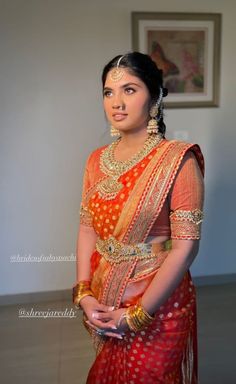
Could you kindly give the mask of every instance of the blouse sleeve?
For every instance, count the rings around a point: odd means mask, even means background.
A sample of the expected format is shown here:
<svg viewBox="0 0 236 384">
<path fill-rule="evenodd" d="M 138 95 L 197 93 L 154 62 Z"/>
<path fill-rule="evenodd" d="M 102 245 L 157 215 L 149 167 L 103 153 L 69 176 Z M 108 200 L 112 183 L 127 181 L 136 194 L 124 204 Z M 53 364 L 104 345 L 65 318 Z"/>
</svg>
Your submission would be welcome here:
<svg viewBox="0 0 236 384">
<path fill-rule="evenodd" d="M 192 151 L 188 151 L 184 158 L 170 192 L 170 215 L 171 237 L 173 239 L 194 239 L 192 240 L 200 239 L 201 233 L 201 224 L 203 220 L 203 214 L 204 188 L 203 177 L 196 158 Z"/>
<path fill-rule="evenodd" d="M 82 224 L 91 227 L 93 226 L 92 221 L 92 216 L 88 208 L 86 198 L 87 193 L 91 186 L 90 174 L 89 169 L 89 162 L 90 158 L 88 158 L 86 162 L 84 173 L 83 182 L 82 192 L 82 196 L 80 208 L 80 224 Z"/>
</svg>

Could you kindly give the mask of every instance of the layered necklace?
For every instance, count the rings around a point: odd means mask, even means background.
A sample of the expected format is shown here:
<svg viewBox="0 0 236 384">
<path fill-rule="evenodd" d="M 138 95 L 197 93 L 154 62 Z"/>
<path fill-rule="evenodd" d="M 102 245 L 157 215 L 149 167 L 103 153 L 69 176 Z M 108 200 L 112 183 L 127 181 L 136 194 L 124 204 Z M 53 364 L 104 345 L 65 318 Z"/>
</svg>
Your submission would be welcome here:
<svg viewBox="0 0 236 384">
<path fill-rule="evenodd" d="M 111 200 L 115 198 L 119 192 L 124 186 L 118 179 L 127 172 L 150 153 L 152 149 L 156 146 L 162 141 L 163 137 L 161 134 L 157 134 L 153 135 L 150 135 L 146 140 L 141 150 L 128 160 L 122 161 L 116 160 L 114 157 L 114 152 L 121 139 L 117 140 L 104 149 L 101 154 L 100 161 L 100 169 L 107 177 L 100 182 L 97 186 L 98 191 L 100 196 L 101 197 L 107 200 Z"/>
</svg>

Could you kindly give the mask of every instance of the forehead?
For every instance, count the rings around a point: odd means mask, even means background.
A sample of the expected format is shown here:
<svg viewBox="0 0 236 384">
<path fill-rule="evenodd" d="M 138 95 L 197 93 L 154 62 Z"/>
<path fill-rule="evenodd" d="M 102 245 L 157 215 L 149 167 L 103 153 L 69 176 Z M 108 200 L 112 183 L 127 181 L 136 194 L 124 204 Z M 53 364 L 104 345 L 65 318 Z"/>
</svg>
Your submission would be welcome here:
<svg viewBox="0 0 236 384">
<path fill-rule="evenodd" d="M 120 69 L 123 73 L 122 77 L 118 80 L 114 81 L 114 80 L 111 76 L 112 71 L 116 70 L 116 68 L 112 68 L 107 74 L 107 75 L 104 87 L 105 86 L 110 88 L 121 87 L 125 84 L 128 83 L 132 83 L 136 84 L 140 86 L 146 87 L 146 86 L 142 80 L 137 76 L 133 73 L 132 73 L 130 69 L 121 67 L 119 67 L 119 71 Z"/>
</svg>

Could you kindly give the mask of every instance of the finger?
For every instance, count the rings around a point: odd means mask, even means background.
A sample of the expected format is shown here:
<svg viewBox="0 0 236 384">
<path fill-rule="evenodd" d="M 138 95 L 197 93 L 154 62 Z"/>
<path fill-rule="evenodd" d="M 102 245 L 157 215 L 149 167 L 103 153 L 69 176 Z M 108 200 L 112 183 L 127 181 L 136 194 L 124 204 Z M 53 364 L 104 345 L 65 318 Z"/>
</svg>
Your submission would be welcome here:
<svg viewBox="0 0 236 384">
<path fill-rule="evenodd" d="M 119 339 L 123 339 L 122 335 L 121 334 L 117 334 L 112 332 L 106 332 L 104 333 L 106 337 L 107 336 Z"/>
<path fill-rule="evenodd" d="M 96 326 L 100 328 L 109 329 L 117 330 L 117 326 L 115 324 L 113 320 L 106 322 L 103 321 L 98 319 L 93 319 L 92 323 Z"/>
<path fill-rule="evenodd" d="M 92 315 L 93 318 L 96 319 L 105 321 L 109 321 L 113 319 L 112 318 L 110 314 L 111 313 L 105 312 L 106 313 L 100 312 L 93 312 Z"/>
<path fill-rule="evenodd" d="M 91 321 L 87 322 L 90 326 L 90 324 L 97 328 L 102 329 L 100 328 L 105 329 L 111 329 L 116 330 L 117 328 L 114 323 L 110 322 L 107 322 L 107 323 L 94 319 L 93 319 L 91 323 Z"/>
<path fill-rule="evenodd" d="M 116 308 L 113 306 L 107 306 L 103 304 L 99 304 L 97 307 L 99 311 L 106 312 L 110 312 L 114 310 Z"/>
<path fill-rule="evenodd" d="M 122 335 L 117 333 L 109 332 L 104 332 L 104 335 L 107 336 L 120 339 L 123 339 Z M 100 329 L 95 326 L 88 320 L 85 322 L 93 329 L 97 332 L 98 331 L 100 331 Z"/>
</svg>

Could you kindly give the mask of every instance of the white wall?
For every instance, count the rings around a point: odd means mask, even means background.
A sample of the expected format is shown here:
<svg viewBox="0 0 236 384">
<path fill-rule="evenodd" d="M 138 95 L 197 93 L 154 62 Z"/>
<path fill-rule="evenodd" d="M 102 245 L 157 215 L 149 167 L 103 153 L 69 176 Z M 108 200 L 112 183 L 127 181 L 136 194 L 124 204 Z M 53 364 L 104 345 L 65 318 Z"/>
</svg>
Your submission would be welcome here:
<svg viewBox="0 0 236 384">
<path fill-rule="evenodd" d="M 192 269 L 194 276 L 236 273 L 236 265 L 234 244 L 236 179 L 234 167 L 236 163 L 235 134 L 236 81 L 235 26 L 236 3 L 232 0 L 178 0 L 148 0 L 144 2 L 140 0 L 85 0 L 0 0 L 0 107 L 1 125 L 0 129 L 1 205 L 1 240 L 0 293 L 5 294 L 64 289 L 71 287 L 75 278 L 75 262 L 37 263 L 10 263 L 10 255 L 35 256 L 45 255 L 62 256 L 74 254 L 76 241 L 82 175 L 85 158 L 92 149 L 105 143 L 109 138 L 102 108 L 100 76 L 104 64 L 115 55 L 131 50 L 131 28 L 130 11 L 195 12 L 218 12 L 223 14 L 221 76 L 221 108 L 166 110 L 166 121 L 170 138 L 176 130 L 188 130 L 189 140 L 200 144 L 206 159 L 206 189 L 205 220 L 201 251 Z"/>
</svg>

